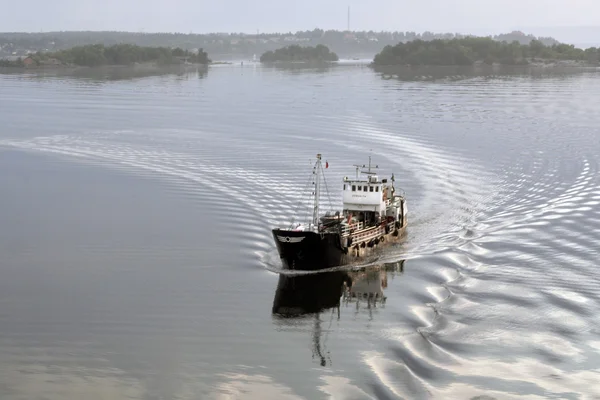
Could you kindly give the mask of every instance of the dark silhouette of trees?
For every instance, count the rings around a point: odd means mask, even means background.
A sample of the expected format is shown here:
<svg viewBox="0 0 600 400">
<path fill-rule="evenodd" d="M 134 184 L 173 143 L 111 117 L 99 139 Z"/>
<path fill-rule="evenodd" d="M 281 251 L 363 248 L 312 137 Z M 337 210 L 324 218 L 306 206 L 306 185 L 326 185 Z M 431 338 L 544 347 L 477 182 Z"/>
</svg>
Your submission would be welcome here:
<svg viewBox="0 0 600 400">
<path fill-rule="evenodd" d="M 272 51 L 268 51 L 261 55 L 260 60 L 262 62 L 272 62 L 283 61 L 287 62 L 300 61 L 317 61 L 321 62 L 328 61 L 338 61 L 338 57 L 335 53 L 331 52 L 327 46 L 322 45 L 318 45 L 315 47 L 295 45 L 291 45 Z"/>
<path fill-rule="evenodd" d="M 509 42 L 500 42 L 488 37 L 467 37 L 458 39 L 435 39 L 430 41 L 416 40 L 404 43 L 400 42 L 394 46 L 388 45 L 374 57 L 373 64 L 377 66 L 402 65 L 433 65 L 438 66 L 447 65 L 471 65 L 477 62 L 483 62 L 487 64 L 522 65 L 538 60 L 568 60 L 592 62 L 598 62 L 600 53 L 598 48 L 591 48 L 584 50 L 568 44 L 555 44 L 548 46 L 544 45 L 540 40 L 532 40 L 527 44 L 522 44 L 517 41 Z"/>
<path fill-rule="evenodd" d="M 179 48 L 172 49 L 165 47 L 143 47 L 130 44 L 118 44 L 107 47 L 101 44 L 77 46 L 67 50 L 63 50 L 51 53 L 37 53 L 33 58 L 39 63 L 46 59 L 54 59 L 58 60 L 64 64 L 71 64 L 81 66 L 126 65 L 131 65 L 135 63 L 154 62 L 161 64 L 175 64 L 187 61 L 192 63 L 207 64 L 210 62 L 207 53 L 200 49 L 197 53 Z"/>
</svg>

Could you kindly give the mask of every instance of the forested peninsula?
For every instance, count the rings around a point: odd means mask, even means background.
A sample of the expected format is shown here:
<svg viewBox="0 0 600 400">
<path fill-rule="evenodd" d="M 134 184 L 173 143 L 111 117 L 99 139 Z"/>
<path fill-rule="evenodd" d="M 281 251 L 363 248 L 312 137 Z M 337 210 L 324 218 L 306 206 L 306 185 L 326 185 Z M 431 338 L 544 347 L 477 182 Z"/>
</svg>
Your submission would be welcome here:
<svg viewBox="0 0 600 400">
<path fill-rule="evenodd" d="M 48 66 L 82 66 L 91 67 L 113 65 L 132 65 L 142 63 L 155 63 L 159 65 L 167 65 L 187 63 L 196 64 L 206 64 L 210 63 L 207 53 L 200 49 L 195 52 L 179 48 L 155 47 L 145 47 L 129 44 L 118 44 L 107 47 L 101 44 L 78 46 L 69 49 L 52 52 L 39 52 L 20 57 L 14 60 L 0 60 L 0 67 L 25 67 Z"/>
<path fill-rule="evenodd" d="M 526 44 L 522 44 L 516 41 L 510 42 L 501 42 L 488 37 L 467 37 L 446 40 L 442 39 L 435 39 L 430 41 L 416 40 L 404 43 L 401 42 L 393 46 L 389 45 L 374 57 L 373 66 L 468 66 L 477 63 L 511 65 L 525 65 L 538 62 L 567 61 L 577 61 L 589 63 L 597 63 L 600 59 L 600 50 L 596 48 L 580 49 L 568 44 L 558 44 L 546 45 L 538 40 L 533 40 Z"/>
</svg>

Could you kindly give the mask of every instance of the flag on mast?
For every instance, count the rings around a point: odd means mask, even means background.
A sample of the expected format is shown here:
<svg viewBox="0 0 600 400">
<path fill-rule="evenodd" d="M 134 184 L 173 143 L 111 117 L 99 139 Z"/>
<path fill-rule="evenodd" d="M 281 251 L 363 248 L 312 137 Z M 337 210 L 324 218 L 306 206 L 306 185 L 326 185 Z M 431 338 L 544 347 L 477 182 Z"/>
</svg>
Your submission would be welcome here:
<svg viewBox="0 0 600 400">
<path fill-rule="evenodd" d="M 328 161 L 326 161 L 325 169 L 326 168 L 327 170 L 328 166 Z"/>
</svg>

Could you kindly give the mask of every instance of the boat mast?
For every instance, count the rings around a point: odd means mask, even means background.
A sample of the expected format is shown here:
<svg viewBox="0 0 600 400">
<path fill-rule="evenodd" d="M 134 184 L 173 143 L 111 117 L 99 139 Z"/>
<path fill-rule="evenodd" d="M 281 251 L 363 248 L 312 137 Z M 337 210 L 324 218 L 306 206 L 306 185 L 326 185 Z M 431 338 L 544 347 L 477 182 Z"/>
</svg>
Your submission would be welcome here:
<svg viewBox="0 0 600 400">
<path fill-rule="evenodd" d="M 369 155 L 369 162 L 368 167 L 364 164 L 360 165 L 356 164 L 354 165 L 356 168 L 356 178 L 358 181 L 359 177 L 359 172 L 370 176 L 375 174 L 377 173 L 370 171 L 373 169 L 371 168 L 378 169 L 378 165 L 376 165 L 372 167 L 371 160 L 371 155 Z M 364 169 L 367 168 L 369 169 L 366 171 L 361 171 L 359 170 Z"/>
<path fill-rule="evenodd" d="M 320 187 L 320 178 L 321 158 L 321 154 L 317 154 L 317 160 L 314 168 L 315 180 L 315 196 L 314 200 L 313 219 L 312 223 L 314 229 L 318 231 L 319 213 L 319 209 Z"/>
</svg>

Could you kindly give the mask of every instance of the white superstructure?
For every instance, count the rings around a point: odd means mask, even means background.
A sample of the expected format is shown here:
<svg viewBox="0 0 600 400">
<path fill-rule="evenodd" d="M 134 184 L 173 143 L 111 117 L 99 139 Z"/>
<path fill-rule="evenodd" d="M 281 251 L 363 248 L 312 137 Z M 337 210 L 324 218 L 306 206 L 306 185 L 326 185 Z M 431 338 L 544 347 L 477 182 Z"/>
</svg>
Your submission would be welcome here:
<svg viewBox="0 0 600 400">
<path fill-rule="evenodd" d="M 378 176 L 372 170 L 373 168 L 378 169 L 377 165 L 373 167 L 371 164 L 371 157 L 369 157 L 369 165 L 355 165 L 356 169 L 356 179 L 351 179 L 344 176 L 343 185 L 343 211 L 344 215 L 352 217 L 359 216 L 359 220 L 364 221 L 374 222 L 374 220 L 384 220 L 391 216 L 394 220 L 400 220 L 406 209 L 402 201 L 402 196 L 396 195 L 393 183 L 394 179 L 393 173 L 391 179 L 392 183 L 388 184 L 386 179 L 380 180 Z M 359 172 L 368 175 L 366 179 L 359 179 Z"/>
<path fill-rule="evenodd" d="M 385 209 L 384 190 L 383 183 L 378 179 L 377 175 L 370 175 L 367 180 L 351 180 L 344 177 L 343 194 L 343 210 L 354 211 L 372 211 L 381 214 Z"/>
</svg>

